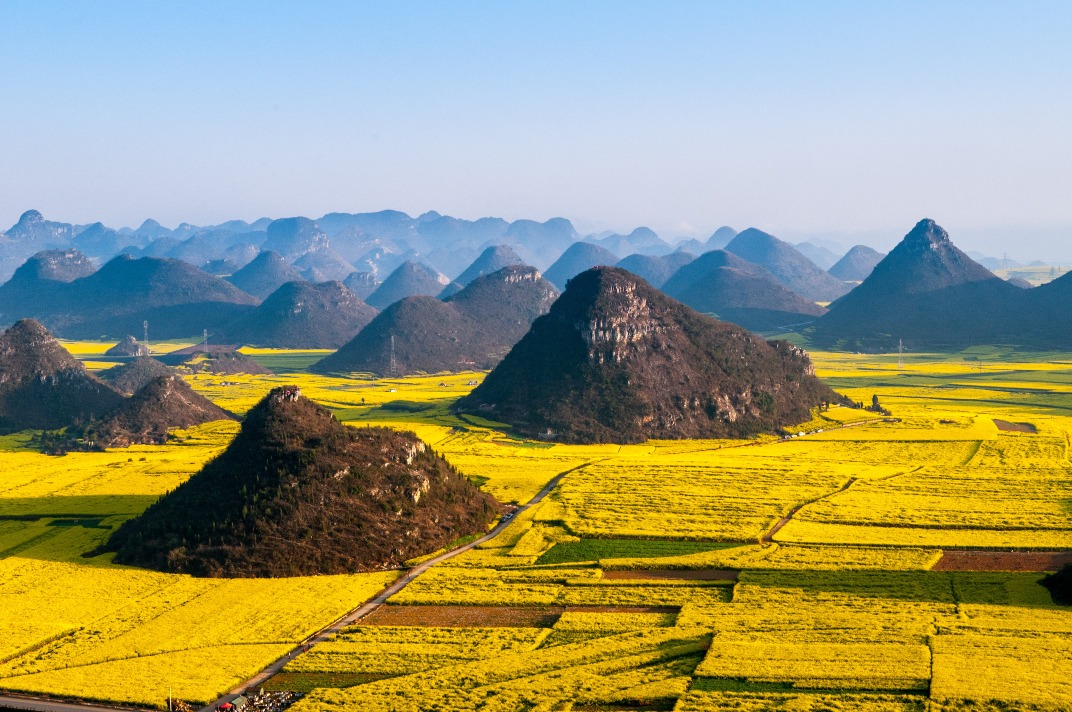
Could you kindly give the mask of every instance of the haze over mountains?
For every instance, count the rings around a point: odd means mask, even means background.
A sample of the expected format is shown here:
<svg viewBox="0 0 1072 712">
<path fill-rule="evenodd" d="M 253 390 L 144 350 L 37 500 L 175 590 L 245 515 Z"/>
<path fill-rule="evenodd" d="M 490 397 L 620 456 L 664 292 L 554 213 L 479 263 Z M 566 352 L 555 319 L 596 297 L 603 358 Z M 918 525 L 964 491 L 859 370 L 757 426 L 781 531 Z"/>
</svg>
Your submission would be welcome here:
<svg viewBox="0 0 1072 712">
<path fill-rule="evenodd" d="M 207 331 L 217 341 L 285 347 L 337 347 L 352 338 L 375 314 L 410 296 L 449 299 L 475 279 L 512 264 L 547 268 L 545 278 L 562 290 L 575 275 L 596 266 L 621 266 L 697 309 L 760 332 L 801 331 L 821 344 L 851 343 L 860 348 L 886 348 L 900 337 L 916 343 L 937 343 L 939 330 L 952 329 L 943 339 L 952 345 L 988 338 L 1027 344 L 1062 344 L 1065 339 L 1048 326 L 1064 318 L 1051 303 L 1062 288 L 1058 284 L 1008 297 L 989 287 L 979 288 L 989 316 L 976 324 L 936 315 L 971 311 L 972 300 L 963 289 L 941 293 L 947 303 L 932 311 L 909 301 L 934 274 L 911 276 L 911 267 L 897 260 L 884 273 L 905 273 L 903 295 L 875 300 L 873 307 L 853 308 L 870 294 L 899 289 L 878 279 L 828 316 L 817 303 L 837 302 L 883 263 L 883 255 L 861 244 L 838 256 L 821 240 L 794 245 L 758 229 L 719 228 L 706 240 L 687 240 L 674 245 L 644 227 L 625 234 L 580 235 L 568 220 L 557 218 L 543 222 L 489 218 L 470 221 L 430 212 L 414 218 L 397 211 L 358 214 L 331 213 L 315 220 L 303 217 L 236 221 L 205 227 L 184 224 L 172 230 L 150 220 L 135 229 L 113 229 L 98 223 L 82 227 L 51 221 L 30 210 L 0 240 L 0 268 L 9 269 L 13 277 L 0 287 L 0 321 L 34 318 L 65 338 L 117 338 L 140 333 L 148 320 L 153 338 L 189 338 Z M 429 303 L 406 307 L 421 310 L 421 321 L 440 308 Z M 1024 288 L 1027 282 L 1009 282 L 1005 286 Z"/>
</svg>

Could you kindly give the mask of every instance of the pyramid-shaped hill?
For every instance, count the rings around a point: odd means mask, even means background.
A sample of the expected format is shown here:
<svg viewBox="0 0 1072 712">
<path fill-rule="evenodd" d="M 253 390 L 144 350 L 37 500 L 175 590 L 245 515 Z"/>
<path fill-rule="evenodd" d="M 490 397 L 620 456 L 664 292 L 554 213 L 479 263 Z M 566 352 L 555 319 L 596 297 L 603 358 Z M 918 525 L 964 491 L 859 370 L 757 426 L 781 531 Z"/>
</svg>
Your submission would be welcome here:
<svg viewBox="0 0 1072 712">
<path fill-rule="evenodd" d="M 238 351 L 236 346 L 232 344 L 207 346 L 200 344 L 161 356 L 159 360 L 168 365 L 173 366 L 181 373 L 188 374 L 201 373 L 221 375 L 253 374 L 258 375 L 272 375 L 272 371 L 260 365 L 256 360 Z"/>
<path fill-rule="evenodd" d="M 724 250 L 716 250 L 702 255 L 677 271 L 661 288 L 666 294 L 700 312 L 711 314 L 754 331 L 777 331 L 810 323 L 825 313 L 825 309 L 788 289 L 763 268 Z"/>
<path fill-rule="evenodd" d="M 877 264 L 886 256 L 866 245 L 857 245 L 852 248 L 827 271 L 833 276 L 846 282 L 861 282 L 869 276 Z"/>
<path fill-rule="evenodd" d="M 209 422 L 235 419 L 232 414 L 220 408 L 203 396 L 195 392 L 180 376 L 167 375 L 154 378 L 131 397 L 125 400 L 114 410 L 99 420 L 92 423 L 83 430 L 82 439 L 104 448 L 127 447 L 134 444 L 162 444 L 167 442 L 169 428 L 187 428 Z"/>
<path fill-rule="evenodd" d="M 549 309 L 558 291 L 532 267 L 514 265 L 478 278 L 444 302 L 431 297 L 408 297 L 389 306 L 344 347 L 311 367 L 315 373 L 342 373 L 359 372 L 398 376 L 418 372 L 432 373 L 492 368 L 526 332 L 534 320 Z"/>
<path fill-rule="evenodd" d="M 278 348 L 338 348 L 351 339 L 376 316 L 377 311 L 363 302 L 341 283 L 333 281 L 318 283 L 303 282 L 289 282 L 282 286 L 257 307 L 223 329 L 218 338 L 224 342 Z"/>
<path fill-rule="evenodd" d="M 707 317 L 664 295 L 631 273 L 617 268 L 596 268 L 576 276 L 548 314 L 536 320 L 527 334 L 473 392 L 458 402 L 457 409 L 510 424 L 522 434 L 572 443 L 639 442 L 649 438 L 701 438 L 750 436 L 808 420 L 811 407 L 840 398 L 813 375 L 813 367 L 804 352 L 785 342 L 768 342 L 736 326 Z"/>
<path fill-rule="evenodd" d="M 618 263 L 619 257 L 609 250 L 598 245 L 584 242 L 575 242 L 566 249 L 562 254 L 545 272 L 545 278 L 560 289 L 565 289 L 568 280 L 584 271 L 597 266 L 611 266 Z"/>
<path fill-rule="evenodd" d="M 266 298 L 286 283 L 303 280 L 303 276 L 297 269 L 292 266 L 280 255 L 273 251 L 267 250 L 260 253 L 255 259 L 227 278 L 227 281 L 247 293 L 261 299 Z"/>
<path fill-rule="evenodd" d="M 118 343 L 104 352 L 106 356 L 131 358 L 143 356 L 148 356 L 150 352 L 148 347 L 140 343 L 132 336 L 128 335 Z"/>
<path fill-rule="evenodd" d="M 120 563 L 203 576 L 270 577 L 374 571 L 401 565 L 407 559 L 434 551 L 461 536 L 482 533 L 500 510 L 498 503 L 458 474 L 411 433 L 378 428 L 352 428 L 338 423 L 329 411 L 302 396 L 296 387 L 276 388 L 247 414 L 239 434 L 222 454 L 135 519 L 125 522 L 108 541 Z"/>
<path fill-rule="evenodd" d="M 974 261 L 952 243 L 947 233 L 932 220 L 926 219 L 919 222 L 853 291 L 831 305 L 828 313 L 816 322 L 809 332 L 809 339 L 818 345 L 868 351 L 896 349 L 900 339 L 910 349 L 955 349 L 982 343 L 1023 343 L 1035 338 L 1028 324 L 1033 315 L 1024 312 L 1028 293 L 1002 280 Z"/>
<path fill-rule="evenodd" d="M 29 429 L 56 429 L 87 422 L 111 411 L 124 399 L 119 392 L 95 378 L 37 321 L 25 319 L 14 324 L 0 336 L 0 434 Z"/>
<path fill-rule="evenodd" d="M 140 356 L 129 361 L 102 371 L 97 374 L 99 378 L 120 392 L 130 395 L 138 391 L 155 378 L 172 375 L 174 371 L 165 364 L 154 358 L 147 356 Z"/>
<path fill-rule="evenodd" d="M 463 288 L 479 277 L 496 272 L 506 267 L 516 265 L 523 265 L 524 261 L 513 249 L 505 245 L 496 245 L 486 248 L 454 281 Z"/>
<path fill-rule="evenodd" d="M 657 288 L 662 288 L 665 282 L 680 269 L 696 259 L 694 254 L 683 251 L 677 251 L 668 255 L 662 256 L 653 256 L 636 253 L 628 256 L 617 263 L 616 266 L 627 270 L 645 279 L 648 283 Z"/>
<path fill-rule="evenodd" d="M 360 299 L 365 300 L 368 296 L 372 294 L 379 285 L 375 277 L 371 272 L 355 271 L 346 277 L 343 284 Z"/>
<path fill-rule="evenodd" d="M 366 300 L 369 305 L 381 310 L 401 299 L 411 296 L 437 296 L 449 282 L 447 278 L 430 267 L 414 260 L 406 260 L 394 270 Z"/>
<path fill-rule="evenodd" d="M 764 268 L 786 287 L 809 300 L 825 302 L 831 301 L 847 293 L 851 287 L 817 266 L 793 246 L 767 233 L 754 228 L 750 228 L 739 233 L 724 249 Z"/>
<path fill-rule="evenodd" d="M 90 276 L 74 280 L 60 291 L 60 298 L 42 317 L 42 321 L 64 336 L 70 338 L 99 338 L 103 336 L 121 338 L 127 334 L 140 332 L 144 321 L 149 321 L 156 338 L 181 338 L 226 323 L 256 303 L 257 299 L 220 278 L 206 273 L 194 266 L 176 259 L 147 257 L 135 259 L 127 255 L 119 255 Z"/>
</svg>

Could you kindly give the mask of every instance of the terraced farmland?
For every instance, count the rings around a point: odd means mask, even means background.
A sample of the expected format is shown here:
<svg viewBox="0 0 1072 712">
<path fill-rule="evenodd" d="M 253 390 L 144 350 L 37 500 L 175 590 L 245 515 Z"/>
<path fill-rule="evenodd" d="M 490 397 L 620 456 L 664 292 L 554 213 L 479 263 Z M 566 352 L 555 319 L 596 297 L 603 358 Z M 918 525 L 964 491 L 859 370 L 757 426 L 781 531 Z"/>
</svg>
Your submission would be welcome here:
<svg viewBox="0 0 1072 712">
<path fill-rule="evenodd" d="M 787 440 L 654 442 L 629 446 L 566 446 L 520 440 L 489 422 L 450 415 L 449 406 L 480 374 L 347 381 L 289 371 L 277 376 L 193 376 L 189 383 L 224 407 L 242 412 L 276 384 L 295 383 L 346 421 L 412 429 L 465 474 L 505 502 L 525 503 L 556 476 L 566 472 L 550 496 L 518 516 L 493 539 L 429 569 L 390 599 L 387 606 L 292 660 L 265 688 L 308 691 L 295 710 L 560 709 L 921 710 L 995 709 L 1065 710 L 1072 705 L 1072 611 L 1053 605 L 1036 572 L 1072 553 L 1072 363 L 977 350 L 953 356 L 911 355 L 902 371 L 894 358 L 814 353 L 820 374 L 856 402 L 878 396 L 893 418 L 837 407 L 792 430 L 808 434 Z M 114 565 L 108 555 L 85 558 L 115 527 L 182 481 L 224 447 L 238 425 L 218 424 L 190 430 L 168 445 L 52 458 L 30 450 L 27 434 L 0 439 L 4 465 L 0 490 L 0 689 L 162 707 L 168 690 L 193 703 L 209 702 L 362 602 L 399 574 L 232 581 L 174 576 Z M 302 354 L 252 353 L 279 366 L 302 363 Z M 994 420 L 1029 424 L 1037 431 L 999 429 Z M 70 346 L 86 359 L 101 353 L 93 344 Z"/>
</svg>

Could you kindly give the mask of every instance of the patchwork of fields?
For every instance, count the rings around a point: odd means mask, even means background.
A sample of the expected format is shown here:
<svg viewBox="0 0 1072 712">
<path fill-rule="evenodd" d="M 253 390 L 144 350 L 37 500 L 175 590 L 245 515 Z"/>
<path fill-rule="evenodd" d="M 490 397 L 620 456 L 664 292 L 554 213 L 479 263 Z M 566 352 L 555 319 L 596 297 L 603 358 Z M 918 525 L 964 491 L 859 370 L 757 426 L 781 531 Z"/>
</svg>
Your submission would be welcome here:
<svg viewBox="0 0 1072 712">
<path fill-rule="evenodd" d="M 275 385 L 294 383 L 345 421 L 408 428 L 503 502 L 525 503 L 555 476 L 567 472 L 550 496 L 515 519 L 495 538 L 432 568 L 389 600 L 389 606 L 291 661 L 266 687 L 308 692 L 294 709 L 799 710 L 1063 710 L 1072 708 L 1072 611 L 1053 605 L 1032 568 L 1060 558 L 1037 552 L 1072 551 L 1072 360 L 1015 357 L 981 349 L 952 356 L 913 355 L 900 370 L 894 357 L 814 353 L 819 375 L 857 402 L 877 395 L 894 419 L 838 407 L 795 429 L 809 434 L 787 440 L 654 442 L 629 446 L 565 446 L 519 440 L 479 419 L 451 416 L 448 407 L 480 373 L 374 381 L 320 377 L 296 371 L 314 357 L 303 353 L 252 352 L 284 376 L 190 376 L 189 383 L 223 407 L 242 413 Z M 26 434 L 0 439 L 0 689 L 162 707 L 169 691 L 196 704 L 211 701 L 383 588 L 398 572 L 273 580 L 206 580 L 115 566 L 108 555 L 85 558 L 116 526 L 180 483 L 225 446 L 238 425 L 224 422 L 184 432 L 166 446 L 49 457 L 30 450 Z M 98 344 L 70 344 L 71 351 L 100 367 Z M 997 549 L 1003 555 L 953 556 L 940 566 L 944 550 Z M 1030 424 L 1036 432 L 1001 429 L 993 421 Z"/>
</svg>

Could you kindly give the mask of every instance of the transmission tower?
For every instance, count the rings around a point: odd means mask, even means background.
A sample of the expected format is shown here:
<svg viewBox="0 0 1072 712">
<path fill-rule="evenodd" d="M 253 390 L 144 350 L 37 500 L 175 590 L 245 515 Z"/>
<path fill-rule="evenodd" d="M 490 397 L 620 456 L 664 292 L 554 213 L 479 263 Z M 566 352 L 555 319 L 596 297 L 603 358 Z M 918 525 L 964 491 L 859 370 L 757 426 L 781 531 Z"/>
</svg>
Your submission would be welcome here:
<svg viewBox="0 0 1072 712">
<path fill-rule="evenodd" d="M 390 338 L 390 372 L 393 377 L 397 376 L 396 368 L 395 349 L 395 336 L 392 334 Z"/>
<path fill-rule="evenodd" d="M 203 346 L 208 346 L 208 333 L 207 329 L 203 329 Z"/>
<path fill-rule="evenodd" d="M 898 348 L 898 370 L 904 370 L 903 354 L 904 348 L 902 339 L 899 339 Z"/>
</svg>

